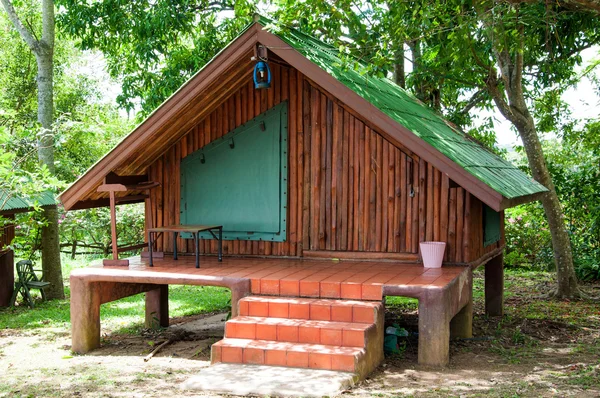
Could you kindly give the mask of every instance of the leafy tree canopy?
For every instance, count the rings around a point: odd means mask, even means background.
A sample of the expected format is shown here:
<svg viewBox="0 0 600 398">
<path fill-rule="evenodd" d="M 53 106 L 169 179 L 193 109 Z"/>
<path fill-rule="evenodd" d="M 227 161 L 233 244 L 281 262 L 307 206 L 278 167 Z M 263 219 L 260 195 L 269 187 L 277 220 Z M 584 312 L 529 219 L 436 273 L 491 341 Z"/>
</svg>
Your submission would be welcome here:
<svg viewBox="0 0 600 398">
<path fill-rule="evenodd" d="M 122 93 L 118 98 L 118 104 L 128 110 L 134 109 L 138 100 L 141 106 L 140 117 L 149 114 L 236 36 L 242 27 L 251 21 L 255 6 L 247 0 L 237 1 L 226 1 L 188 0 L 182 1 L 160 0 L 155 1 L 139 0 L 110 0 L 94 2 L 84 2 L 73 0 L 60 0 L 56 2 L 62 7 L 57 19 L 64 31 L 81 40 L 81 49 L 97 49 L 102 51 L 107 60 L 109 75 L 122 80 Z"/>
</svg>

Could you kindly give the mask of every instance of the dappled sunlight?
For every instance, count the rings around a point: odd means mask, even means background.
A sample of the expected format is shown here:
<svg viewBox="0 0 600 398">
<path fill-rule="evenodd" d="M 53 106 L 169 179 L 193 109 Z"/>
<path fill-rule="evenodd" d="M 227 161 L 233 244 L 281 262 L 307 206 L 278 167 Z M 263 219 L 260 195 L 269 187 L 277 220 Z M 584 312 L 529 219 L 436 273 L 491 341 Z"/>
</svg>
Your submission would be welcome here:
<svg viewBox="0 0 600 398">
<path fill-rule="evenodd" d="M 124 344 L 114 346 L 115 350 L 108 351 L 104 349 L 96 350 L 97 355 L 74 355 L 69 351 L 68 336 L 48 344 L 38 344 L 37 336 L 21 336 L 13 338 L 14 344 L 1 345 L 3 359 L 0 363 L 0 395 L 9 392 L 16 393 L 20 396 L 97 396 L 113 396 L 117 390 L 128 396 L 134 390 L 136 396 L 145 396 L 154 395 L 158 391 L 163 391 L 165 395 L 178 395 L 178 385 L 182 378 L 190 377 L 209 365 L 209 360 L 190 360 L 184 357 L 175 355 L 175 351 L 167 352 L 165 356 L 157 356 L 148 362 L 143 362 L 143 357 L 151 348 L 148 344 L 146 349 L 135 346 L 133 349 Z M 181 347 L 178 352 L 193 351 L 186 347 Z M 25 356 L 23 349 L 28 349 Z M 33 367 L 32 358 L 36 360 Z M 140 342 L 144 342 L 142 338 L 138 338 Z"/>
<path fill-rule="evenodd" d="M 586 363 L 568 363 L 561 365 L 540 361 L 538 366 L 534 367 L 515 366 L 513 365 L 490 367 L 487 359 L 475 358 L 469 363 L 460 364 L 458 369 L 454 365 L 449 369 L 440 370 L 402 369 L 387 366 L 368 383 L 364 383 L 351 392 L 355 395 L 360 396 L 368 394 L 372 396 L 395 396 L 399 394 L 416 395 L 434 391 L 445 395 L 480 393 L 485 394 L 492 393 L 496 396 L 520 396 L 519 391 L 525 392 L 533 390 L 542 395 L 541 390 L 562 396 L 558 387 L 555 383 L 558 378 L 568 382 L 568 378 L 574 375 L 580 378 L 586 378 L 594 375 L 598 365 Z M 580 389 L 571 387 L 570 392 L 574 394 Z"/>
<path fill-rule="evenodd" d="M 281 396 L 325 396 L 336 395 L 341 390 L 352 384 L 353 374 L 349 373 L 325 370 L 256 365 L 244 365 L 219 363 L 201 371 L 198 375 L 186 380 L 181 387 L 187 390 L 199 390 L 207 392 L 222 392 L 226 394 L 268 396 L 274 395 Z"/>
<path fill-rule="evenodd" d="M 416 394 L 433 390 L 457 393 L 478 391 L 483 392 L 492 389 L 508 375 L 512 375 L 512 372 L 483 372 L 479 370 L 435 371 L 408 369 L 403 370 L 392 368 L 384 371 L 374 379 L 374 383 L 381 384 L 380 388 L 369 389 L 369 394 L 375 394 L 379 393 L 386 394 Z M 360 389 L 355 392 L 361 393 Z"/>
</svg>

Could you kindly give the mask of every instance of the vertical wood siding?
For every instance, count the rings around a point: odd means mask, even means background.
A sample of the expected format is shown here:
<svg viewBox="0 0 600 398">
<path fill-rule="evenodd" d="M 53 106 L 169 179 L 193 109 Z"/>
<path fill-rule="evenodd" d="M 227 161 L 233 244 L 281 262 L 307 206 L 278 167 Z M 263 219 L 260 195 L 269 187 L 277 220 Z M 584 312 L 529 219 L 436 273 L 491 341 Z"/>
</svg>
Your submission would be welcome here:
<svg viewBox="0 0 600 398">
<path fill-rule="evenodd" d="M 9 246 L 15 235 L 15 228 L 14 224 L 9 224 L 2 227 L 0 227 L 0 253 L 4 252 L 4 251 L 8 250 L 7 246 Z M 14 219 L 14 216 L 10 215 L 5 215 L 4 218 L 9 219 Z"/>
<path fill-rule="evenodd" d="M 481 202 L 460 187 L 454 187 L 447 176 L 402 146 L 389 142 L 344 106 L 343 102 L 330 96 L 296 70 L 272 63 L 272 89 L 256 91 L 250 80 L 231 90 L 232 94 L 217 109 L 191 129 L 185 136 L 152 164 L 148 171 L 151 179 L 161 183 L 161 187 L 152 191 L 146 207 L 153 226 L 178 223 L 180 211 L 180 162 L 184 157 L 281 102 L 289 101 L 288 201 L 287 238 L 286 242 L 254 241 L 224 241 L 224 254 L 291 256 L 302 256 L 304 250 L 352 251 L 394 253 L 417 253 L 419 241 L 436 240 L 448 242 L 445 260 L 449 262 L 470 262 L 498 246 L 482 248 Z M 158 250 L 172 251 L 172 236 L 163 236 L 158 241 Z M 203 253 L 216 253 L 215 241 L 205 241 L 200 245 Z M 178 240 L 178 248 L 185 252 L 193 252 L 191 241 Z"/>
</svg>

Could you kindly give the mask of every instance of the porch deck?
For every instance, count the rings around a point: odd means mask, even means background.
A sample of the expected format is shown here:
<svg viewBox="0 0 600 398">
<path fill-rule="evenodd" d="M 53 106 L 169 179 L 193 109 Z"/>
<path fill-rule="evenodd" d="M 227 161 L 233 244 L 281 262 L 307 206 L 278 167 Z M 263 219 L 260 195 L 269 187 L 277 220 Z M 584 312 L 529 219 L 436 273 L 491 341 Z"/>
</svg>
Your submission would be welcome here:
<svg viewBox="0 0 600 398">
<path fill-rule="evenodd" d="M 171 278 L 181 275 L 186 280 L 190 279 L 212 277 L 216 279 L 250 279 L 252 294 L 350 299 L 359 300 L 382 300 L 383 290 L 394 290 L 396 295 L 406 295 L 411 297 L 419 290 L 426 288 L 443 288 L 466 271 L 464 267 L 425 268 L 419 264 L 410 264 L 394 262 L 378 262 L 267 258 L 226 258 L 220 263 L 215 257 L 202 257 L 201 268 L 195 269 L 194 256 L 181 256 L 177 261 L 168 256 L 154 261 L 154 266 L 150 267 L 147 259 L 138 257 L 130 259 L 130 268 L 116 267 L 102 267 L 102 271 L 110 275 L 118 275 L 124 272 L 134 271 L 146 273 L 148 278 L 155 279 L 160 274 L 170 274 Z"/>
<path fill-rule="evenodd" d="M 155 259 L 153 268 L 145 258 L 131 258 L 129 267 L 94 266 L 73 271 L 71 275 L 71 313 L 73 332 L 73 351 L 86 352 L 99 346 L 100 340 L 99 306 L 103 303 L 146 291 L 146 319 L 148 324 L 158 319 L 163 327 L 168 325 L 168 284 L 180 284 L 224 286 L 232 290 L 232 316 L 237 314 L 237 303 L 240 298 L 251 294 L 332 299 L 369 300 L 380 301 L 385 295 L 413 297 L 419 299 L 419 363 L 430 365 L 445 365 L 448 361 L 448 355 L 451 320 L 453 328 L 452 332 L 458 336 L 471 336 L 471 270 L 467 267 L 444 267 L 437 269 L 425 268 L 421 265 L 396 262 L 379 262 L 318 260 L 291 258 L 256 258 L 228 257 L 219 262 L 216 257 L 202 257 L 199 269 L 195 268 L 194 257 L 181 256 L 177 261 L 167 256 L 162 259 Z"/>
</svg>

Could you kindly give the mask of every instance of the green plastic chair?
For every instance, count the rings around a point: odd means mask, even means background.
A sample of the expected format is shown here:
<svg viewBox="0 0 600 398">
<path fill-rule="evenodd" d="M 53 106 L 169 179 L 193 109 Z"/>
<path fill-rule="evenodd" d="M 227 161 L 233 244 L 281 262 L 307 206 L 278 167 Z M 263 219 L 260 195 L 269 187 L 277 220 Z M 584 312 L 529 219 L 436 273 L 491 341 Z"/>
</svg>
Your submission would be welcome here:
<svg viewBox="0 0 600 398">
<path fill-rule="evenodd" d="M 30 292 L 31 289 L 39 289 L 43 300 L 46 300 L 44 289 L 50 285 L 50 282 L 41 281 L 35 273 L 32 261 L 28 260 L 21 260 L 16 265 L 18 279 L 15 283 L 15 288 L 11 300 L 11 306 L 14 306 L 18 294 L 20 293 L 30 308 L 34 308 L 34 301 Z"/>
</svg>

